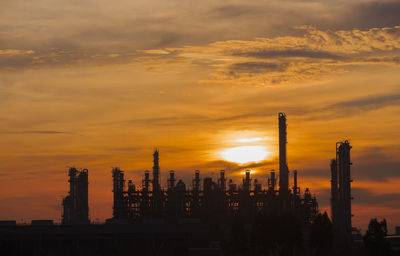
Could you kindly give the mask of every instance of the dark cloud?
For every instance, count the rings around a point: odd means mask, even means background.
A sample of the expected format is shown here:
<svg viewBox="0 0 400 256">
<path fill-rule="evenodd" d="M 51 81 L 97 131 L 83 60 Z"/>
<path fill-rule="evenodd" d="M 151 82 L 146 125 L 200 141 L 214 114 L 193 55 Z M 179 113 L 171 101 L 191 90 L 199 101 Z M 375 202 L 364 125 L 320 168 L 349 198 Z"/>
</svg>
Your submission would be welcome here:
<svg viewBox="0 0 400 256">
<path fill-rule="evenodd" d="M 313 104 L 298 104 L 294 107 L 289 101 L 286 105 L 284 102 L 265 104 L 263 99 L 266 95 L 259 95 L 245 98 L 242 102 L 252 102 L 252 108 L 248 109 L 243 105 L 236 102 L 224 101 L 219 104 L 231 107 L 229 113 L 217 111 L 209 115 L 194 114 L 173 115 L 151 118 L 141 118 L 101 123 L 104 125 L 113 125 L 116 123 L 129 126 L 142 127 L 163 127 L 163 129 L 186 129 L 188 124 L 199 129 L 213 125 L 231 125 L 237 127 L 248 127 L 251 129 L 270 122 L 271 118 L 275 117 L 277 113 L 283 111 L 298 119 L 302 119 L 308 122 L 318 122 L 322 120 L 333 120 L 343 118 L 348 118 L 363 113 L 376 110 L 390 106 L 397 106 L 400 101 L 400 94 L 394 93 L 390 93 L 353 99 L 320 106 Z M 314 117 L 318 114 L 318 120 Z"/>
<path fill-rule="evenodd" d="M 194 127 L 202 127 L 211 125 L 234 124 L 240 124 L 245 125 L 256 124 L 260 122 L 265 121 L 265 117 L 270 116 L 275 116 L 277 112 L 278 106 L 277 109 L 273 108 L 270 108 L 257 111 L 251 111 L 240 114 L 235 115 L 217 114 L 208 116 L 204 115 L 196 115 L 198 114 L 179 116 L 170 116 L 155 118 L 142 118 L 127 120 L 123 120 L 118 122 L 125 125 L 144 126 L 159 127 L 176 129 L 180 127 L 186 128 L 188 124 Z M 106 123 L 106 125 L 111 125 L 110 123 Z"/>
<path fill-rule="evenodd" d="M 244 62 L 240 63 L 237 63 L 233 64 L 228 68 L 229 72 L 229 74 L 235 76 L 236 73 L 257 73 L 276 72 L 281 72 L 285 70 L 287 68 L 288 64 L 284 63 L 280 64 L 281 63 L 261 62 Z"/>
<path fill-rule="evenodd" d="M 368 149 L 362 149 L 361 153 L 359 148 L 356 156 L 352 156 L 351 176 L 355 181 L 359 180 L 367 182 L 373 180 L 378 182 L 382 182 L 390 180 L 392 178 L 400 178 L 400 161 L 396 159 L 389 155 L 385 154 L 386 149 L 382 147 L 376 147 Z M 325 168 L 320 168 L 310 169 L 306 168 L 301 170 L 301 176 L 306 177 L 315 177 L 324 179 L 328 182 L 330 179 L 331 174 L 330 171 L 330 160 L 327 158 Z M 331 157 L 334 158 L 334 155 Z"/>
<path fill-rule="evenodd" d="M 358 188 L 352 188 L 352 197 L 354 197 L 354 199 L 353 203 L 370 206 L 383 206 L 395 209 L 398 209 L 398 205 L 400 201 L 400 193 L 395 193 L 377 194 L 373 193 L 370 191 L 366 189 Z"/>
<path fill-rule="evenodd" d="M 306 58 L 327 59 L 331 59 L 336 60 L 345 57 L 341 57 L 335 53 L 323 51 L 323 50 L 319 51 L 315 51 L 302 49 L 289 49 L 285 50 L 261 50 L 257 51 L 239 52 L 233 52 L 232 54 L 235 56 L 244 56 L 264 59 L 277 58 L 281 58 L 281 57 L 285 58 L 302 57 Z"/>
<path fill-rule="evenodd" d="M 398 209 L 398 203 L 400 200 L 400 193 L 378 193 L 380 194 L 375 193 L 370 190 L 362 188 L 352 187 L 352 197 L 354 198 L 352 202 L 353 204 L 367 206 L 381 206 L 390 208 L 394 209 Z M 317 195 L 317 199 L 319 203 L 319 206 L 323 207 L 330 206 L 330 189 L 319 189 Z"/>
<path fill-rule="evenodd" d="M 349 108 L 356 109 L 369 110 L 387 106 L 390 105 L 397 105 L 400 101 L 400 94 L 391 94 L 387 95 L 382 95 L 366 97 L 364 98 L 347 101 L 342 102 L 329 106 L 328 108 L 338 109 L 339 108 L 345 108 L 347 111 Z"/>
<path fill-rule="evenodd" d="M 382 95 L 365 97 L 352 100 L 339 102 L 322 108 L 323 109 L 316 109 L 316 111 L 320 113 L 319 115 L 319 119 L 335 119 L 344 117 L 348 117 L 356 115 L 360 113 L 364 113 L 367 111 L 371 111 L 379 109 L 390 106 L 396 106 L 400 101 L 400 94 L 388 94 L 386 95 Z"/>
<path fill-rule="evenodd" d="M 324 169 L 308 169 L 306 168 L 301 170 L 299 173 L 302 177 L 316 177 L 325 179 L 328 181 L 330 178 L 330 173 L 329 160 L 327 160 L 326 168 Z"/>
<path fill-rule="evenodd" d="M 390 106 L 397 106 L 400 102 L 400 94 L 393 92 L 395 93 L 372 96 L 369 96 L 335 103 L 320 107 L 300 107 L 297 111 L 291 112 L 291 115 L 310 121 L 332 120 L 346 117 L 350 117 L 358 114 L 376 110 Z M 318 113 L 318 120 L 315 119 L 312 113 Z"/>
<path fill-rule="evenodd" d="M 257 9 L 247 5 L 243 4 L 239 5 L 239 4 L 234 5 L 232 4 L 225 4 L 227 5 L 222 5 L 215 8 L 211 10 L 211 13 L 218 18 L 222 18 L 226 19 L 237 18 L 240 16 L 245 15 L 255 14 L 256 11 L 257 13 Z"/>
<path fill-rule="evenodd" d="M 373 2 L 361 3 L 352 7 L 352 15 L 345 17 L 344 21 L 348 22 L 350 24 L 354 27 L 361 28 L 384 27 L 389 27 L 394 26 L 400 24 L 400 1 L 371 1 Z"/>
<path fill-rule="evenodd" d="M 383 148 L 376 147 L 372 149 L 357 157 L 353 159 L 354 163 L 352 167 L 352 176 L 356 178 L 373 179 L 373 180 L 382 181 L 389 179 L 392 177 L 400 177 L 400 161 L 388 155 L 384 154 Z"/>
</svg>

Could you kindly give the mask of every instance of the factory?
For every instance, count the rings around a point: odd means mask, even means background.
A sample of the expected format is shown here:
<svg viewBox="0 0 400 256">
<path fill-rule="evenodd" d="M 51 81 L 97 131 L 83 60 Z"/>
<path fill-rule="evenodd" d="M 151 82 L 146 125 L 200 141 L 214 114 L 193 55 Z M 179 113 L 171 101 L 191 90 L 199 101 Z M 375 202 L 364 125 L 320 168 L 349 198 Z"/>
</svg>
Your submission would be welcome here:
<svg viewBox="0 0 400 256">
<path fill-rule="evenodd" d="M 285 113 L 278 113 L 279 131 L 279 174 L 272 170 L 265 174 L 265 182 L 252 178 L 250 170 L 244 170 L 244 176 L 238 184 L 229 178 L 225 170 L 220 170 L 217 180 L 207 176 L 202 177 L 200 170 L 194 170 L 193 178 L 188 184 L 175 176 L 175 172 L 171 169 L 167 174 L 168 178 L 165 186 L 161 183 L 160 152 L 157 148 L 153 154 L 152 172 L 146 170 L 141 181 L 126 180 L 125 172 L 118 167 L 112 168 L 113 215 L 102 224 L 91 223 L 89 217 L 88 186 L 89 170 L 72 167 L 68 170 L 69 193 L 62 200 L 62 225 L 54 225 L 52 220 L 34 220 L 30 226 L 22 226 L 12 222 L 0 222 L 0 236 L 6 241 L 3 245 L 5 251 L 11 251 L 10 255 L 24 255 L 35 252 L 31 255 L 41 255 L 45 252 L 49 255 L 126 255 L 134 251 L 138 255 L 238 255 L 231 252 L 246 248 L 239 255 L 258 255 L 248 249 L 274 253 L 278 250 L 284 250 L 281 255 L 295 255 L 292 250 L 299 250 L 299 256 L 310 248 L 310 234 L 314 220 L 321 216 L 316 198 L 307 187 L 303 191 L 298 185 L 298 170 L 289 171 L 287 160 L 287 120 Z M 331 209 L 333 240 L 335 255 L 345 255 L 353 246 L 351 219 L 351 210 L 350 145 L 348 141 L 336 143 L 336 158 L 331 161 Z M 266 241 L 271 241 L 285 246 L 280 248 L 273 244 L 267 245 Z M 243 238 L 251 234 L 255 237 L 250 241 Z M 291 171 L 293 180 L 288 180 Z"/>
<path fill-rule="evenodd" d="M 176 222 L 183 218 L 197 219 L 203 223 L 227 224 L 236 216 L 246 216 L 245 221 L 251 223 L 257 214 L 262 213 L 292 213 L 303 221 L 305 225 L 318 213 L 318 202 L 307 187 L 303 193 L 297 184 L 298 174 L 297 170 L 293 170 L 293 186 L 289 188 L 289 170 L 287 162 L 287 129 L 286 116 L 283 112 L 278 114 L 279 127 L 279 179 L 273 169 L 266 179 L 267 183 L 265 187 L 256 179 L 251 179 L 251 170 L 246 170 L 241 184 L 234 184 L 232 180 L 227 178 L 224 170 L 219 171 L 219 180 L 214 180 L 210 177 L 201 177 L 199 170 L 195 170 L 192 182 L 189 186 L 181 180 L 176 178 L 174 171 L 169 171 L 169 176 L 165 189 L 161 186 L 160 179 L 159 151 L 155 150 L 153 154 L 153 164 L 151 176 L 149 171 L 144 171 L 144 177 L 138 187 L 131 179 L 126 182 L 124 171 L 118 167 L 112 168 L 113 188 L 113 217 L 106 221 L 110 223 L 131 223 L 151 219 L 155 219 L 165 222 Z M 87 197 L 87 169 L 79 173 L 74 167 L 69 170 L 70 193 L 63 201 L 64 208 L 63 219 L 63 224 L 73 224 L 79 221 L 87 221 L 88 212 Z"/>
<path fill-rule="evenodd" d="M 82 171 L 78 171 L 75 167 L 70 168 L 68 173 L 69 177 L 70 190 L 68 196 L 64 197 L 62 203 L 63 209 L 62 224 L 89 224 L 89 217 L 88 194 L 88 169 L 83 169 Z"/>
</svg>

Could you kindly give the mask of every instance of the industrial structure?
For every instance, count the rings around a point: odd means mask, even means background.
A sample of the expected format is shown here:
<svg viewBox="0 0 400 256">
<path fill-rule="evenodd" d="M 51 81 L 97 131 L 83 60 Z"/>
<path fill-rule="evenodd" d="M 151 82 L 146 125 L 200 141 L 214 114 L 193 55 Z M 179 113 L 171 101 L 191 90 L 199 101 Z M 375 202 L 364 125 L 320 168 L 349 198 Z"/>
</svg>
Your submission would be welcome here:
<svg viewBox="0 0 400 256">
<path fill-rule="evenodd" d="M 174 170 L 170 170 L 164 187 L 161 181 L 160 154 L 158 149 L 154 150 L 152 172 L 145 170 L 143 179 L 136 184 L 131 180 L 125 181 L 125 172 L 118 167 L 112 168 L 113 186 L 113 216 L 104 223 L 90 224 L 89 219 L 88 194 L 88 169 L 79 170 L 73 167 L 69 169 L 69 194 L 62 199 L 63 210 L 61 226 L 53 225 L 53 220 L 33 220 L 31 226 L 17 226 L 15 221 L 0 221 L 0 240 L 7 241 L 0 244 L 0 249 L 12 255 L 44 255 L 127 255 L 133 252 L 138 255 L 238 255 L 235 250 L 249 250 L 242 255 L 302 255 L 313 252 L 320 245 L 315 243 L 315 237 L 321 230 L 315 228 L 316 220 L 324 215 L 319 214 L 317 201 L 308 188 L 302 191 L 298 185 L 298 170 L 289 171 L 287 156 L 287 122 L 285 113 L 279 113 L 279 173 L 271 170 L 263 182 L 251 177 L 251 170 L 244 170 L 244 178 L 238 183 L 227 177 L 225 170 L 220 170 L 218 180 L 211 177 L 201 177 L 199 170 L 195 170 L 193 178 L 189 184 L 176 178 Z M 350 145 L 348 141 L 336 143 L 336 158 L 331 161 L 331 193 L 332 227 L 334 235 L 334 255 L 348 255 L 355 248 L 352 240 L 351 211 Z M 325 230 L 323 235 L 331 234 L 329 230 Z M 290 172 L 293 181 L 289 183 Z M 286 252 L 281 251 L 286 248 Z"/>
<path fill-rule="evenodd" d="M 69 195 L 63 198 L 62 203 L 63 207 L 62 224 L 89 223 L 89 219 L 88 192 L 88 170 L 84 168 L 81 172 L 72 166 L 68 171 L 70 188 Z"/>
<path fill-rule="evenodd" d="M 200 171 L 196 169 L 191 185 L 187 186 L 182 180 L 176 180 L 174 171 L 170 170 L 166 188 L 161 188 L 159 180 L 160 175 L 159 156 L 159 151 L 155 150 L 153 156 L 153 170 L 151 179 L 149 171 L 145 171 L 141 186 L 137 186 L 129 179 L 127 189 L 125 185 L 124 171 L 116 167 L 112 169 L 114 198 L 113 219 L 125 219 L 132 222 L 151 217 L 163 218 L 169 220 L 175 220 L 186 217 L 197 218 L 205 222 L 212 222 L 219 223 L 228 222 L 235 216 L 246 216 L 246 220 L 251 222 L 258 213 L 275 213 L 290 212 L 302 219 L 306 223 L 317 213 L 318 209 L 316 198 L 312 196 L 308 188 L 301 194 L 297 182 L 297 171 L 293 171 L 293 188 L 289 189 L 289 169 L 287 163 L 286 143 L 287 145 L 286 118 L 285 113 L 279 113 L 279 183 L 273 169 L 267 179 L 268 183 L 265 187 L 256 179 L 252 180 L 250 170 L 245 170 L 245 176 L 241 184 L 234 184 L 231 178 L 227 181 L 224 169 L 220 171 L 218 180 L 214 181 L 211 177 L 200 178 Z M 279 189 L 275 186 L 279 184 Z"/>
<path fill-rule="evenodd" d="M 201 178 L 199 170 L 195 170 L 191 184 L 187 185 L 183 180 L 177 180 L 173 170 L 169 171 L 169 177 L 164 188 L 160 182 L 160 176 L 159 153 L 158 149 L 154 150 L 152 173 L 146 170 L 143 179 L 138 185 L 130 180 L 126 183 L 124 171 L 117 167 L 112 168 L 113 186 L 113 217 L 107 221 L 112 222 L 136 223 L 149 218 L 157 218 L 169 222 L 175 222 L 183 218 L 197 219 L 203 223 L 229 223 L 237 216 L 245 216 L 245 221 L 251 223 L 258 214 L 291 214 L 303 222 L 306 227 L 318 211 L 318 206 L 315 196 L 312 196 L 308 187 L 302 193 L 298 184 L 298 172 L 293 170 L 293 186 L 289 188 L 289 170 L 287 162 L 287 128 L 286 117 L 285 113 L 278 113 L 279 127 L 279 177 L 272 169 L 266 179 L 265 187 L 258 179 L 252 179 L 250 170 L 243 171 L 245 176 L 240 184 L 235 184 L 232 179 L 227 179 L 225 170 L 220 170 L 218 180 L 208 177 Z M 69 174 L 70 192 L 63 200 L 63 207 L 62 224 L 89 223 L 88 206 L 88 169 L 79 171 L 75 168 L 69 168 Z M 343 146 L 339 147 L 338 154 L 339 159 L 344 158 L 342 151 Z M 338 189 L 344 194 L 346 189 L 342 186 Z M 346 164 L 342 161 L 341 166 Z"/>
<path fill-rule="evenodd" d="M 335 247 L 338 255 L 343 255 L 344 252 L 348 252 L 352 246 L 352 227 L 351 220 L 352 216 L 351 209 L 351 202 L 352 198 L 351 193 L 351 184 L 352 180 L 350 174 L 350 165 L 351 167 L 350 155 L 351 145 L 346 139 L 345 141 L 336 143 L 336 158 L 331 160 L 331 211 L 333 230 L 335 237 Z"/>
</svg>

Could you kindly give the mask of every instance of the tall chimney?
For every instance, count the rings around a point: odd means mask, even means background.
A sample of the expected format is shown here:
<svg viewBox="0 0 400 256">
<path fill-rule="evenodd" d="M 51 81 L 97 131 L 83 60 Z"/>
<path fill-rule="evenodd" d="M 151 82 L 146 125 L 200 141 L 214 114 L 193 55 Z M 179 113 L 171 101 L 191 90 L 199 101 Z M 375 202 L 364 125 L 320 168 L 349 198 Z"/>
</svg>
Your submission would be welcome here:
<svg viewBox="0 0 400 256">
<path fill-rule="evenodd" d="M 288 176 L 289 172 L 287 164 L 287 158 L 286 160 L 287 154 L 286 150 L 287 138 L 287 132 L 286 117 L 285 113 L 280 112 L 278 115 L 279 115 L 279 165 L 279 192 L 282 196 L 287 194 L 289 186 L 288 185 Z"/>
<path fill-rule="evenodd" d="M 337 209 L 338 205 L 338 178 L 337 163 L 336 159 L 332 159 L 331 162 L 330 166 L 331 172 L 331 217 L 334 228 L 336 228 Z"/>
<path fill-rule="evenodd" d="M 220 173 L 220 177 L 219 181 L 220 189 L 223 191 L 227 190 L 226 189 L 226 181 L 225 174 L 225 170 L 221 170 Z"/>
<path fill-rule="evenodd" d="M 173 170 L 170 170 L 168 184 L 168 189 L 171 189 L 175 187 L 175 174 Z"/>
<path fill-rule="evenodd" d="M 201 190 L 200 189 L 200 172 L 199 170 L 195 170 L 195 178 L 193 180 L 193 189 L 197 191 Z"/>
<path fill-rule="evenodd" d="M 153 154 L 153 187 L 153 191 L 157 191 L 157 192 L 161 190 L 161 188 L 159 182 L 159 170 L 160 172 L 159 165 L 159 153 L 157 149 L 156 149 Z"/>
<path fill-rule="evenodd" d="M 243 179 L 243 189 L 247 191 L 249 191 L 251 189 L 251 185 L 250 170 L 246 170 L 245 173 L 245 179 Z"/>
<path fill-rule="evenodd" d="M 296 195 L 298 194 L 297 179 L 297 170 L 294 170 L 293 174 L 294 176 L 294 181 L 293 190 L 293 194 Z"/>
<path fill-rule="evenodd" d="M 350 168 L 351 164 L 350 157 L 350 149 L 352 148 L 347 140 L 337 143 L 336 148 L 336 158 L 338 169 L 338 178 L 339 184 L 338 191 L 339 197 L 338 199 L 339 203 L 339 207 L 338 212 L 340 212 L 340 222 L 339 224 L 343 230 L 343 235 L 345 238 L 348 245 L 350 244 L 351 240 L 351 234 L 352 230 L 351 219 L 352 215 L 351 210 L 351 199 L 352 201 L 351 192 L 351 185 Z"/>
<path fill-rule="evenodd" d="M 271 170 L 270 174 L 270 178 L 268 178 L 268 188 L 270 191 L 274 191 L 275 189 L 276 184 L 275 171 L 273 170 Z"/>
</svg>

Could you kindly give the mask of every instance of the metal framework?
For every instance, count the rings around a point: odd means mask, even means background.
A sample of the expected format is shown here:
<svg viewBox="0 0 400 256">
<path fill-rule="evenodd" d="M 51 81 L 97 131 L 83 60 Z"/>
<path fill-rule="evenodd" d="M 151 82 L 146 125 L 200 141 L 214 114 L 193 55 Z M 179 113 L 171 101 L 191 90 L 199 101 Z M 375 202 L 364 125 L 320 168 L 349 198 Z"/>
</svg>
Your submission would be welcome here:
<svg viewBox="0 0 400 256">
<path fill-rule="evenodd" d="M 225 170 L 221 170 L 217 182 L 210 177 L 200 178 L 200 171 L 196 170 L 192 181 L 192 185 L 189 189 L 182 180 L 177 180 L 173 169 L 169 173 L 166 189 L 161 188 L 159 180 L 160 171 L 159 162 L 159 151 L 155 150 L 153 156 L 153 176 L 151 181 L 149 172 L 145 171 L 143 180 L 140 188 L 136 188 L 130 180 L 128 184 L 128 189 L 124 191 L 124 172 L 117 168 L 113 168 L 114 190 L 114 209 L 113 218 L 119 218 L 133 220 L 151 217 L 161 217 L 170 218 L 191 217 L 202 218 L 208 221 L 212 219 L 220 221 L 236 215 L 242 215 L 249 219 L 261 212 L 293 212 L 301 216 L 304 220 L 308 220 L 317 213 L 318 205 L 315 196 L 312 196 L 308 187 L 302 195 L 297 183 L 297 171 L 294 171 L 293 189 L 289 189 L 289 171 L 287 163 L 286 143 L 287 145 L 286 116 L 283 112 L 278 114 L 279 125 L 279 191 L 276 187 L 277 183 L 275 171 L 271 171 L 267 181 L 267 186 L 264 190 L 262 184 L 256 179 L 252 180 L 250 170 L 245 170 L 245 177 L 239 185 L 233 183 L 232 178 L 227 182 Z"/>
</svg>

